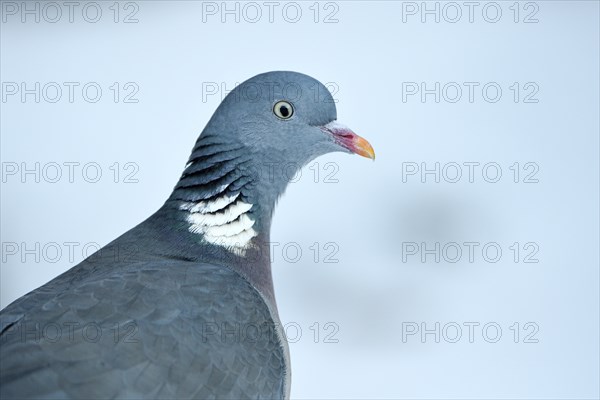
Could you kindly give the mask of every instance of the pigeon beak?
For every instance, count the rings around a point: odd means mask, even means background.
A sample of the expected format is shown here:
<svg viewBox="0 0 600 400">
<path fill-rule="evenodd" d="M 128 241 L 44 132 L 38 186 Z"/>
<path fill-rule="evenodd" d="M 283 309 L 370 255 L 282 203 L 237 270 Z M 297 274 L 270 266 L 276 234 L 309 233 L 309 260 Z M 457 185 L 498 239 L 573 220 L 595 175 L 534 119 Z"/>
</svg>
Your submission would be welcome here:
<svg viewBox="0 0 600 400">
<path fill-rule="evenodd" d="M 375 154 L 374 150 L 369 142 L 355 133 L 349 128 L 342 124 L 335 121 L 332 122 L 320 127 L 321 130 L 332 135 L 337 144 L 347 149 L 351 152 L 375 160 Z"/>
</svg>

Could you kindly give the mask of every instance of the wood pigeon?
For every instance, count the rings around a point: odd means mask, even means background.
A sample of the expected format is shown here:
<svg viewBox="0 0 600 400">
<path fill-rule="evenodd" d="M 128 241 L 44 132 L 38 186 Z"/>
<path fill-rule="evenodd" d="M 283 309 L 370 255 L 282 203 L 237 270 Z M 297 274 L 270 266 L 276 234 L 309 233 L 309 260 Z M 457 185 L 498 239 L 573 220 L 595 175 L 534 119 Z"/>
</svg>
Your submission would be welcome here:
<svg viewBox="0 0 600 400">
<path fill-rule="evenodd" d="M 320 155 L 338 150 L 375 159 L 371 144 L 337 121 L 335 104 L 328 90 L 317 80 L 296 72 L 277 71 L 261 74 L 242 83 L 226 96 L 197 140 L 185 169 L 169 198 L 157 212 L 63 274 L 10 304 L 0 314 L 0 398 L 84 399 L 119 398 L 151 399 L 268 398 L 290 398 L 290 364 L 288 348 L 280 323 L 273 290 L 269 252 L 270 229 L 274 206 L 288 184 L 290 164 L 300 168 Z"/>
</svg>

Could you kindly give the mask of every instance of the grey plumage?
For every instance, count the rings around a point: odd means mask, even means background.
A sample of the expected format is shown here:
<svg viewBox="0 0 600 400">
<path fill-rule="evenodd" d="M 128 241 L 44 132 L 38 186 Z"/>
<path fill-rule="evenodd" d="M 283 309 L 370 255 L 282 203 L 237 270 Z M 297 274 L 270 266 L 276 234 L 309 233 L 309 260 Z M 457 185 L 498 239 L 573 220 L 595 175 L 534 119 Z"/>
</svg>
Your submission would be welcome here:
<svg viewBox="0 0 600 400">
<path fill-rule="evenodd" d="M 206 264 L 196 264 L 180 261 L 153 261 L 127 264 L 117 271 L 89 275 L 70 287 L 65 280 L 55 283 L 69 291 L 53 296 L 50 300 L 29 298 L 44 305 L 28 312 L 2 339 L 2 397 L 91 398 L 246 398 L 284 396 L 285 353 L 277 336 L 274 323 L 262 299 L 246 280 L 240 279 L 229 269 Z M 45 332 L 49 339 L 35 340 L 34 334 L 43 335 L 43 327 L 35 328 L 36 321 L 50 321 L 61 330 L 62 337 L 55 341 L 57 330 L 49 329 Z M 238 329 L 239 325 L 258 329 Z"/>
<path fill-rule="evenodd" d="M 0 313 L 0 393 L 2 398 L 282 398 L 289 397 L 290 377 L 288 347 L 281 330 L 273 290 L 269 258 L 269 231 L 275 203 L 287 186 L 289 175 L 273 172 L 278 166 L 294 164 L 299 168 L 317 156 L 333 151 L 354 152 L 374 158 L 372 150 L 365 141 L 351 132 L 331 125 L 336 118 L 336 110 L 328 91 L 317 81 L 305 75 L 291 72 L 273 72 L 259 75 L 245 82 L 229 94 L 219 107 L 198 139 L 188 163 L 171 196 L 155 214 L 64 274 L 15 301 Z M 286 99 L 285 90 L 291 83 L 300 88 L 300 96 L 286 104 L 292 117 L 274 115 L 274 103 Z M 257 86 L 269 87 L 257 97 L 244 97 L 244 91 Z M 320 94 L 314 98 L 314 85 Z"/>
</svg>

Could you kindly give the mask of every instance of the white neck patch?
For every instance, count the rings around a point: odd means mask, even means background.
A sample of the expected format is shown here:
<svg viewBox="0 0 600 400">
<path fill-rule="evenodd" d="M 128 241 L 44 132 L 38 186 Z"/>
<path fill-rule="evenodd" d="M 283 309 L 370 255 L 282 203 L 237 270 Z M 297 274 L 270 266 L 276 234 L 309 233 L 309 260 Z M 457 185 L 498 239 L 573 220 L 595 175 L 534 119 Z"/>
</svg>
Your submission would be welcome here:
<svg viewBox="0 0 600 400">
<path fill-rule="evenodd" d="M 253 246 L 251 239 L 259 234 L 252 228 L 255 222 L 246 214 L 254 205 L 238 200 L 239 194 L 232 196 L 221 196 L 212 201 L 186 202 L 180 206 L 180 210 L 189 212 L 186 219 L 190 225 L 188 230 L 193 233 L 203 235 L 203 240 L 209 243 L 220 246 L 237 255 L 244 256 L 247 250 Z"/>
</svg>

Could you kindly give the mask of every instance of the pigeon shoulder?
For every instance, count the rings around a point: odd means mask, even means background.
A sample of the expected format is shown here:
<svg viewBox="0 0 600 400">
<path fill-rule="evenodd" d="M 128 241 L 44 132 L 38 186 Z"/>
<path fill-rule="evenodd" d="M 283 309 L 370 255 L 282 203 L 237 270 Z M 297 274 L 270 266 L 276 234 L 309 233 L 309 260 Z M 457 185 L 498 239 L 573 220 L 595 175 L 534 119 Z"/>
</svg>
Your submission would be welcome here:
<svg viewBox="0 0 600 400">
<path fill-rule="evenodd" d="M 282 340 L 277 318 L 257 290 L 235 272 L 226 267 L 175 260 L 165 260 L 131 264 L 127 268 L 114 269 L 102 274 L 85 274 L 85 279 L 75 279 L 77 271 L 66 273 L 7 307 L 1 314 L 6 323 L 0 338 L 2 398 L 10 398 L 14 393 L 24 397 L 77 398 L 131 397 L 138 398 L 208 398 L 287 397 L 289 380 L 287 348 Z"/>
</svg>

